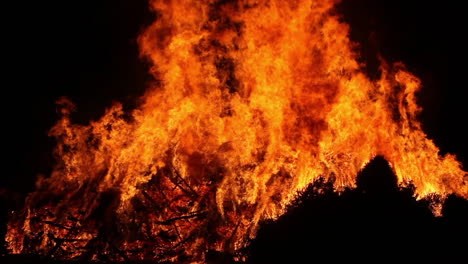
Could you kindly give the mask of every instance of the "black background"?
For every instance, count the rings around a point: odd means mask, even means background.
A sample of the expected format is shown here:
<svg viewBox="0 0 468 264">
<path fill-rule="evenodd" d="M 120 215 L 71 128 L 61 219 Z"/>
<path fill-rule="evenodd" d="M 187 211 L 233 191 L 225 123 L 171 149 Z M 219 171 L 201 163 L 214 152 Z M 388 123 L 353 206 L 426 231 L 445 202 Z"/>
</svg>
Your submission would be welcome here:
<svg viewBox="0 0 468 264">
<path fill-rule="evenodd" d="M 0 182 L 0 192 L 3 202 L 1 223 L 4 223 L 6 212 L 19 206 L 25 194 L 34 189 L 34 180 L 38 173 L 48 174 L 53 163 L 51 152 L 54 142 L 47 136 L 47 132 L 57 119 L 55 101 L 61 96 L 66 96 L 76 103 L 78 110 L 74 116 L 76 122 L 85 123 L 100 116 L 113 101 L 119 101 L 131 108 L 138 96 L 142 94 L 151 77 L 147 73 L 148 65 L 138 58 L 137 35 L 155 18 L 148 10 L 146 0 L 96 0 L 66 1 L 42 1 L 18 2 L 1 8 L 5 14 L 2 29 L 3 62 L 2 109 L 3 153 L 5 157 Z M 390 62 L 403 61 L 410 71 L 422 79 L 423 89 L 419 96 L 423 110 L 421 117 L 425 131 L 441 149 L 441 153 L 455 153 L 468 169 L 468 130 L 465 126 L 468 112 L 467 103 L 465 21 L 463 8 L 457 3 L 418 0 L 404 1 L 345 0 L 337 9 L 351 26 L 351 38 L 359 43 L 363 61 L 368 64 L 367 70 L 371 75 L 375 73 L 376 54 L 380 53 Z M 404 242 L 405 249 L 415 246 L 422 240 L 450 241 L 467 232 L 460 219 L 466 220 L 466 203 L 452 197 L 444 218 L 435 219 L 401 191 L 385 196 L 358 196 L 382 185 L 389 190 L 394 190 L 394 181 L 384 162 L 377 160 L 367 174 L 384 175 L 381 182 L 364 183 L 357 191 L 339 198 L 330 193 L 319 201 L 305 202 L 275 224 L 271 224 L 261 231 L 252 253 L 259 264 L 273 244 L 282 245 L 284 256 L 297 255 L 310 258 L 319 238 L 326 240 L 327 249 L 337 247 L 343 249 L 355 244 L 352 240 L 368 236 L 367 245 L 383 243 L 391 238 Z M 318 230 L 333 230 L 333 225 L 342 226 L 344 222 L 335 219 L 350 219 L 356 233 L 325 232 L 321 235 L 314 234 Z M 390 200 L 391 208 L 411 208 L 399 211 L 385 210 L 375 211 L 378 206 L 384 207 Z M 307 240 L 300 249 L 292 241 Z M 445 236 L 431 236 L 431 230 L 437 230 Z M 312 225 L 311 219 L 319 219 L 320 228 Z M 397 251 L 398 247 L 389 247 L 386 254 Z M 426 248 L 425 252 L 438 250 L 436 246 Z M 395 231 L 403 228 L 405 232 L 395 236 Z M 291 226 L 305 231 L 290 231 Z M 369 238 L 370 234 L 382 234 L 375 237 Z M 379 221 L 371 217 L 379 214 Z M 314 210 L 318 212 L 314 216 L 309 213 Z M 399 218 L 395 225 L 395 213 Z M 365 182 L 366 176 L 359 176 Z M 376 224 L 377 228 L 367 227 Z"/>
</svg>

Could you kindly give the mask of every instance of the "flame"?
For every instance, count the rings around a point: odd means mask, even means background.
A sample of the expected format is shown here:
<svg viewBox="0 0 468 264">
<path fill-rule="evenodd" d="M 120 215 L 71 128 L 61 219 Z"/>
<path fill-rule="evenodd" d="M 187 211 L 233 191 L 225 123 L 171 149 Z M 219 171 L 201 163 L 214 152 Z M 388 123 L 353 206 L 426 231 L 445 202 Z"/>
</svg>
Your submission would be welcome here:
<svg viewBox="0 0 468 264">
<path fill-rule="evenodd" d="M 277 218 L 298 192 L 320 177 L 333 181 L 337 191 L 354 186 L 359 172 L 374 156 L 381 155 L 391 164 L 400 185 L 414 184 L 416 197 L 423 198 L 435 194 L 442 198 L 451 193 L 468 198 L 467 175 L 454 155 L 441 156 L 437 147 L 424 133 L 417 119 L 420 108 L 416 102 L 416 94 L 421 88 L 421 81 L 406 70 L 403 64 L 388 65 L 382 61 L 380 80 L 371 80 L 363 71 L 349 36 L 349 28 L 333 10 L 336 0 L 255 0 L 225 1 L 151 0 L 150 5 L 159 18 L 138 38 L 142 55 L 153 63 L 151 72 L 157 80 L 141 99 L 141 104 L 130 113 L 123 112 L 121 104 L 112 105 L 101 118 L 86 125 L 72 124 L 70 114 L 74 107 L 67 99 L 60 99 L 62 117 L 49 133 L 59 141 L 54 153 L 58 161 L 50 177 L 38 179 L 36 191 L 30 194 L 24 211 L 15 215 L 9 224 L 6 238 L 11 253 L 36 253 L 64 259 L 102 260 L 106 254 L 108 260 L 144 260 L 187 262 L 204 262 L 206 250 L 235 252 L 254 237 L 259 221 Z"/>
</svg>

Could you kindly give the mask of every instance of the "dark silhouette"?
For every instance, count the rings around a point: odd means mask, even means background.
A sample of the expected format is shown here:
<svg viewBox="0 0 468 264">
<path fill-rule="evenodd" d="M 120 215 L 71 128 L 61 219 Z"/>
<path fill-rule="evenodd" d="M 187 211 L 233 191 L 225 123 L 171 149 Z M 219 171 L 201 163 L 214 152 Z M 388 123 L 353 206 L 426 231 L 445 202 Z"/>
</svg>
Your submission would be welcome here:
<svg viewBox="0 0 468 264">
<path fill-rule="evenodd" d="M 340 196 L 333 191 L 332 184 L 319 180 L 307 188 L 290 207 L 285 215 L 281 216 L 277 221 L 264 223 L 259 230 L 257 238 L 253 241 L 249 249 L 250 258 L 248 263 L 313 263 L 319 260 L 334 261 L 358 262 L 405 261 L 414 260 L 418 262 L 440 260 L 466 260 L 466 250 L 459 239 L 468 235 L 467 201 L 451 195 L 444 205 L 444 217 L 438 218 L 431 213 L 427 200 L 417 201 L 413 196 L 413 186 L 399 188 L 396 184 L 396 178 L 388 164 L 382 157 L 377 157 L 368 164 L 359 175 L 356 189 L 345 190 Z"/>
</svg>

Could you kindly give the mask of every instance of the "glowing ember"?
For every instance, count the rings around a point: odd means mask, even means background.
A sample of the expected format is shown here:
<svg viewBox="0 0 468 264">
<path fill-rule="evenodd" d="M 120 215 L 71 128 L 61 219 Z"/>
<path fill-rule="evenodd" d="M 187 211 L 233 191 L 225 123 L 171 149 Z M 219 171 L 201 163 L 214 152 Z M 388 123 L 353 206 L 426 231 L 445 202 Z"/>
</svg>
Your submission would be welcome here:
<svg viewBox="0 0 468 264">
<path fill-rule="evenodd" d="M 73 105 L 65 99 L 60 100 L 63 116 L 49 133 L 59 141 L 55 152 L 58 162 L 51 176 L 37 180 L 37 190 L 28 197 L 26 209 L 10 221 L 6 238 L 11 253 L 37 253 L 63 259 L 99 260 L 145 260 L 187 262 L 204 262 L 207 250 L 232 252 L 245 246 L 247 239 L 254 237 L 259 221 L 278 217 L 297 192 L 320 177 L 333 181 L 337 191 L 354 186 L 358 172 L 376 155 L 382 155 L 391 165 L 401 185 L 415 184 L 418 199 L 434 194 L 442 198 L 452 193 L 468 198 L 467 176 L 453 155 L 439 156 L 437 147 L 426 136 L 416 118 L 419 111 L 415 96 L 421 82 L 400 64 L 389 66 L 382 62 L 379 81 L 371 81 L 361 69 L 348 36 L 348 27 L 333 14 L 334 0 L 311 1 L 251 0 L 238 1 L 152 0 L 151 7 L 159 14 L 157 21 L 149 27 L 139 39 L 142 54 L 153 62 L 152 73 L 158 81 L 146 92 L 139 107 L 131 113 L 124 113 L 120 104 L 113 105 L 101 119 L 86 126 L 71 124 L 70 115 Z"/>
</svg>

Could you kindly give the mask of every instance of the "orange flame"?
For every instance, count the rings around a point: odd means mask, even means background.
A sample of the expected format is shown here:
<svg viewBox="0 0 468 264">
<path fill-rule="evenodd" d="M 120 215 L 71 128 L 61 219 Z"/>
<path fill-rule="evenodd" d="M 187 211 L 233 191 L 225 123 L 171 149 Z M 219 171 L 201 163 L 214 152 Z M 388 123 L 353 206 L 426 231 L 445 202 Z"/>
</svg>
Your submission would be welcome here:
<svg viewBox="0 0 468 264">
<path fill-rule="evenodd" d="M 158 81 L 146 92 L 139 107 L 130 113 L 125 113 L 119 104 L 112 105 L 101 119 L 84 126 L 70 122 L 71 103 L 62 98 L 63 116 L 49 133 L 59 141 L 55 153 L 59 161 L 51 176 L 38 181 L 36 191 L 29 196 L 26 210 L 10 221 L 7 239 L 11 253 L 37 252 L 67 259 L 78 258 L 99 259 L 102 254 L 114 252 L 113 259 L 144 259 L 203 262 L 206 250 L 233 251 L 245 246 L 245 242 L 255 234 L 259 221 L 280 216 L 298 191 L 320 177 L 332 180 L 337 191 L 354 186 L 358 172 L 377 154 L 389 161 L 401 185 L 415 184 L 418 199 L 435 193 L 442 198 L 452 193 L 468 198 L 468 179 L 454 155 L 440 156 L 438 148 L 426 136 L 416 118 L 420 110 L 415 95 L 420 90 L 420 80 L 407 71 L 402 63 L 391 66 L 382 63 L 380 80 L 372 82 L 363 71 L 348 36 L 348 28 L 333 11 L 336 0 L 313 1 L 251 0 L 233 1 L 151 0 L 151 7 L 159 17 L 139 38 L 142 55 L 153 62 L 152 73 Z"/>
</svg>

